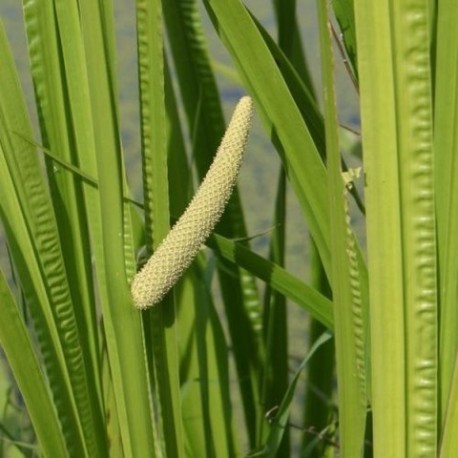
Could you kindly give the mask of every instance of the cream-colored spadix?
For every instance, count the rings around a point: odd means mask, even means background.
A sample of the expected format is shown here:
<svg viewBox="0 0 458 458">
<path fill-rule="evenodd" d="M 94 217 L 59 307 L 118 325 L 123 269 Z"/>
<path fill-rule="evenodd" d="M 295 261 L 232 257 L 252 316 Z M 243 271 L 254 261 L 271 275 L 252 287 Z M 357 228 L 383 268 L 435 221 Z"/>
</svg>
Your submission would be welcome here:
<svg viewBox="0 0 458 458">
<path fill-rule="evenodd" d="M 253 110 L 253 104 L 250 97 L 243 97 L 237 106 L 211 166 L 190 204 L 166 237 L 142 269 L 135 276 L 132 282 L 131 289 L 135 307 L 142 309 L 157 304 L 174 285 L 196 256 L 201 246 L 211 233 L 221 216 L 228 201 L 237 178 L 247 141 Z"/>
</svg>

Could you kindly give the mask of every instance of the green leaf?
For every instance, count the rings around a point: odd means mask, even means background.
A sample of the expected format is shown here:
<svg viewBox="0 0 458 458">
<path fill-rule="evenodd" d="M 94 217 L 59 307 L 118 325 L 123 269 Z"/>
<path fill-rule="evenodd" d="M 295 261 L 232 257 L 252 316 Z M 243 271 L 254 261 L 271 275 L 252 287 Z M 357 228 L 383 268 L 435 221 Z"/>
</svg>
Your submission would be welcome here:
<svg viewBox="0 0 458 458">
<path fill-rule="evenodd" d="M 315 318 L 321 322 L 329 329 L 333 330 L 332 303 L 326 298 L 315 290 L 290 274 L 280 266 L 264 259 L 239 243 L 235 242 L 215 234 L 207 241 L 207 245 L 214 250 L 225 259 L 240 266 L 249 271 L 254 275 L 269 284 L 271 288 L 284 295 L 301 307 L 306 310 Z"/>
<path fill-rule="evenodd" d="M 429 47 L 430 18 L 428 4 L 422 0 L 396 5 L 389 1 L 369 2 L 355 0 L 355 10 L 363 133 L 363 145 L 366 180 L 367 229 L 371 309 L 371 335 L 372 397 L 374 429 L 374 453 L 392 457 L 403 457 L 407 454 L 436 457 L 437 439 L 437 344 L 436 247 L 432 142 L 432 104 Z"/>
<path fill-rule="evenodd" d="M 162 26 L 162 9 L 160 0 L 137 0 L 137 33 L 140 93 L 142 156 L 143 184 L 145 208 L 145 231 L 147 248 L 152 252 L 165 237 L 170 229 L 169 202 L 166 132 L 166 108 L 164 88 L 164 64 Z M 178 368 L 176 314 L 173 293 L 168 295 L 161 305 L 143 313 L 144 328 L 147 345 L 147 353 L 151 376 L 155 374 L 154 388 L 160 405 L 153 403 L 156 410 L 156 417 L 160 419 L 160 437 L 165 443 L 166 456 L 184 456 L 183 428 L 181 413 L 181 399 Z"/>
<path fill-rule="evenodd" d="M 357 77 L 357 46 L 354 13 L 354 0 L 334 0 L 332 3 L 334 12 L 339 25 L 347 54 L 351 64 L 351 68 Z"/>
<path fill-rule="evenodd" d="M 0 341 L 2 348 L 6 355 L 13 374 L 23 397 L 29 415 L 40 445 L 42 453 L 46 456 L 67 457 L 67 452 L 64 436 L 51 395 L 47 385 L 47 380 L 40 367 L 39 359 L 35 351 L 34 345 L 27 328 L 24 323 L 18 308 L 9 289 L 3 273 L 0 269 L 0 314 L 2 318 L 0 322 Z"/>
<path fill-rule="evenodd" d="M 278 45 L 288 57 L 307 88 L 312 91 L 313 86 L 312 79 L 305 57 L 303 43 L 296 14 L 297 4 L 296 0 L 273 0 L 273 4 L 278 26 Z"/>
<path fill-rule="evenodd" d="M 267 284 L 265 289 L 264 308 L 265 349 L 266 353 L 265 359 L 266 363 L 262 371 L 263 379 L 262 404 L 267 411 L 273 406 L 278 405 L 288 385 L 288 330 L 286 297 L 275 291 Z M 273 222 L 275 227 L 270 240 L 269 261 L 283 267 L 285 262 L 286 226 L 286 177 L 283 170 L 280 170 L 277 188 Z M 290 435 L 286 430 L 279 451 L 279 456 L 290 456 Z M 258 446 L 264 438 L 264 426 L 266 421 L 264 416 L 258 432 Z"/>
<path fill-rule="evenodd" d="M 182 412 L 187 442 L 187 456 L 210 456 L 227 457 L 236 456 L 234 440 L 232 404 L 230 397 L 229 362 L 229 354 L 222 327 L 214 307 L 205 276 L 203 257 L 202 255 L 180 282 L 177 291 L 177 299 L 179 306 L 180 338 L 183 347 L 180 368 L 182 387 Z"/>
<path fill-rule="evenodd" d="M 82 453 L 86 446 L 96 457 L 104 447 L 103 438 L 96 437 L 96 428 L 102 426 L 102 413 L 90 387 L 94 380 L 84 364 L 84 355 L 80 343 L 83 330 L 73 307 L 71 292 L 58 233 L 58 227 L 35 149 L 20 137 L 32 137 L 31 125 L 25 109 L 25 105 L 9 52 L 2 39 L 3 56 L 7 57 L 2 75 L 1 87 L 9 87 L 0 94 L 0 141 L 2 145 L 3 203 L 2 211 L 9 243 L 16 266 L 21 273 L 22 284 L 34 321 L 51 387 L 56 397 L 56 404 L 63 421 L 70 423 L 65 431 L 69 447 Z M 85 439 L 76 439 L 81 433 Z"/>
<path fill-rule="evenodd" d="M 189 130 L 192 134 L 193 150 L 198 176 L 202 179 L 206 173 L 224 133 L 225 125 L 220 99 L 211 66 L 196 0 L 172 0 L 164 2 L 164 11 L 174 62 L 178 70 L 177 75 L 188 123 Z M 259 414 L 256 400 L 259 396 L 256 366 L 262 353 L 261 326 L 261 306 L 254 279 L 247 273 L 233 265 L 219 263 L 218 268 L 218 276 L 234 352 L 239 380 L 244 382 L 241 392 L 250 440 L 254 441 L 256 418 Z M 236 187 L 216 230 L 227 237 L 246 237 L 245 219 L 238 190 Z M 242 325 L 245 331 L 239 332 Z"/>
<path fill-rule="evenodd" d="M 330 279 L 334 306 L 336 360 L 339 404 L 339 439 L 342 456 L 361 456 L 363 452 L 366 412 L 364 330 L 361 293 L 359 285 L 360 280 L 355 239 L 351 230 L 346 188 L 342 177 L 341 158 L 339 147 L 338 126 L 334 80 L 334 61 L 328 3 L 320 2 L 318 7 L 319 15 L 320 40 L 326 133 L 326 146 L 330 203 L 331 249 L 332 275 Z"/>
<path fill-rule="evenodd" d="M 297 104 L 291 95 L 274 59 L 250 15 L 240 1 L 206 0 L 205 2 L 215 27 L 226 46 L 256 103 L 267 131 L 274 138 L 278 137 L 283 149 L 282 159 L 288 177 L 303 209 L 313 237 L 316 243 L 327 272 L 330 273 L 329 229 L 328 218 L 328 200 L 326 184 L 326 172 L 311 135 L 304 122 Z"/>
<path fill-rule="evenodd" d="M 111 374 L 124 454 L 136 456 L 146 450 L 154 450 L 148 379 L 144 356 L 145 352 L 140 314 L 134 310 L 128 284 L 128 278 L 132 273 L 135 262 L 131 237 L 133 230 L 130 220 L 130 209 L 125 203 L 126 187 L 120 137 L 115 71 L 113 21 L 113 10 L 110 2 L 98 3 L 91 0 L 80 0 L 79 7 L 87 69 L 95 146 L 97 152 L 95 159 L 98 173 L 93 175 L 98 178 L 99 219 L 89 220 L 92 225 L 93 243 L 96 248 L 96 268 Z"/>
<path fill-rule="evenodd" d="M 440 447 L 440 458 L 447 458 L 453 455 L 457 449 L 458 445 L 458 436 L 456 433 L 458 426 L 458 359 L 454 370 L 450 393 L 448 399 L 448 403 L 446 407 L 444 424 Z"/>
<path fill-rule="evenodd" d="M 332 337 L 330 333 L 326 332 L 319 337 L 310 349 L 306 357 L 298 368 L 278 409 L 275 414 L 269 435 L 265 445 L 260 455 L 268 457 L 275 457 L 283 436 L 285 430 L 288 426 L 288 420 L 293 398 L 300 374 L 307 364 L 318 348 L 326 342 Z M 251 456 L 257 456 L 258 452 L 250 455 Z"/>
<path fill-rule="evenodd" d="M 451 27 L 458 19 L 458 12 L 451 1 L 440 1 L 438 10 L 436 60 L 435 81 L 434 134 L 436 198 L 437 210 L 437 228 L 440 281 L 440 362 L 440 412 L 442 424 L 447 409 L 452 377 L 458 346 L 458 336 L 455 324 L 458 320 L 458 309 L 456 305 L 458 297 L 458 259 L 454 254 L 458 248 L 458 167 L 458 132 L 456 128 L 458 119 L 458 38 Z"/>
<path fill-rule="evenodd" d="M 211 66 L 199 11 L 195 0 L 171 0 L 164 3 L 164 14 L 175 65 L 178 70 L 177 75 L 189 129 L 192 133 L 193 153 L 199 178 L 202 179 L 206 173 L 224 133 L 225 125 L 220 99 Z M 229 263 L 219 263 L 218 268 L 218 277 L 233 347 L 245 414 L 250 440 L 254 445 L 256 424 L 259 414 L 257 368 L 262 350 L 261 330 L 262 326 L 261 313 L 261 305 L 255 283 L 254 278 L 246 272 Z M 236 186 L 216 230 L 227 237 L 245 238 L 247 234 L 240 195 Z"/>
</svg>

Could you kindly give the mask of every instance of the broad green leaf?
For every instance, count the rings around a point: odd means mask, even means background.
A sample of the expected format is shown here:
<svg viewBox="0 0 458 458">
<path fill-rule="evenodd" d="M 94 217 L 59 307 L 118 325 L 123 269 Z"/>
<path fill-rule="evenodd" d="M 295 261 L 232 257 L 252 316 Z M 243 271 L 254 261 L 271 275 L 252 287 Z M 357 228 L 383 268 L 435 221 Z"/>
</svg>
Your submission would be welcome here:
<svg viewBox="0 0 458 458">
<path fill-rule="evenodd" d="M 402 249 L 400 233 L 401 229 L 400 191 L 398 182 L 399 168 L 397 157 L 394 81 L 391 63 L 393 58 L 392 39 L 390 35 L 390 10 L 387 2 L 379 2 L 370 5 L 366 2 L 355 1 L 356 32 L 359 46 L 358 65 L 360 79 L 364 158 L 366 178 L 366 200 L 370 288 L 372 387 L 372 403 L 374 419 L 374 436 L 375 456 L 405 456 L 406 438 L 406 365 L 404 329 L 404 294 L 401 257 Z M 374 61 L 379 62 L 376 73 L 373 66 Z M 377 27 L 378 33 L 374 34 L 374 27 Z M 384 440 L 390 436 L 389 444 Z"/>
<path fill-rule="evenodd" d="M 452 378 L 458 347 L 458 335 L 455 325 L 458 319 L 458 309 L 456 305 L 458 297 L 458 259 L 454 254 L 458 248 L 458 132 L 456 127 L 458 120 L 458 36 L 453 31 L 453 25 L 458 19 L 458 13 L 455 3 L 448 1 L 439 1 L 436 43 L 435 95 L 434 120 L 435 177 L 436 189 L 438 251 L 440 279 L 439 299 L 440 307 L 440 407 L 441 423 L 443 423 L 448 404 Z"/>
<path fill-rule="evenodd" d="M 367 229 L 370 288 L 372 395 L 374 434 L 374 456 L 403 457 L 407 454 L 436 457 L 437 439 L 437 353 L 436 246 L 433 179 L 431 74 L 429 54 L 429 4 L 425 1 L 392 3 L 388 1 L 370 2 L 355 0 L 355 9 L 363 134 L 363 145 L 366 180 Z"/>
</svg>

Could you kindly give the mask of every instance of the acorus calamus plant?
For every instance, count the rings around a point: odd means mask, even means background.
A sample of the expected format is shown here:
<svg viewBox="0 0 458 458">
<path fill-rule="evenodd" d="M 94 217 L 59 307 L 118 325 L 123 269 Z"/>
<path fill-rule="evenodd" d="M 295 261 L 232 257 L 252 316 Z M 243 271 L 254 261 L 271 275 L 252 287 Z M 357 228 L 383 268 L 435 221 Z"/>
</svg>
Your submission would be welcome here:
<svg viewBox="0 0 458 458">
<path fill-rule="evenodd" d="M 21 3 L 28 56 L 27 68 L 14 58 L 4 26 L 0 21 L 0 246 L 0 343 L 7 362 L 0 367 L 0 456 L 55 457 L 300 457 L 455 458 L 458 448 L 458 127 L 458 9 L 455 0 L 316 0 L 321 84 L 315 88 L 316 75 L 302 37 L 311 30 L 295 0 L 261 2 L 272 6 L 276 34 L 252 2 L 237 0 L 139 0 L 135 1 L 138 74 L 138 151 L 128 151 L 127 120 L 120 115 L 116 20 L 113 0 L 1 0 L 0 15 Z M 256 107 L 255 138 L 272 145 L 279 157 L 277 162 L 263 149 L 259 166 L 270 178 L 279 176 L 275 190 L 258 201 L 247 180 L 234 186 L 250 124 L 252 104 Z M 245 94 L 227 131 L 221 94 Z M 232 61 L 223 64 L 211 49 L 212 26 Z M 141 176 L 129 182 L 126 165 L 132 156 L 141 166 Z M 345 107 L 354 102 L 351 130 L 336 107 Z M 19 76 L 31 76 L 33 96 L 27 98 Z M 136 256 L 143 251 L 153 255 L 142 271 Z M 353 86 L 341 92 L 341 67 Z M 266 227 L 251 228 L 255 211 Z M 296 201 L 299 215 L 290 212 L 289 201 Z M 130 2 L 115 2 L 118 8 L 135 8 Z M 255 141 L 247 153 L 256 160 Z M 20 27 L 6 25 L 11 37 Z M 299 239 L 308 250 L 297 249 Z M 132 66 L 120 70 L 132 75 Z"/>
</svg>

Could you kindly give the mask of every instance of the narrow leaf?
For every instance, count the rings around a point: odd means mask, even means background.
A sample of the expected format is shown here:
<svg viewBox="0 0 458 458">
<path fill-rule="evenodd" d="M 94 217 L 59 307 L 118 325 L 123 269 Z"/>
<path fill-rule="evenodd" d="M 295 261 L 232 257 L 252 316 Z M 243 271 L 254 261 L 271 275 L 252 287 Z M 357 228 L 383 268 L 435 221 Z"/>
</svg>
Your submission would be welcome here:
<svg viewBox="0 0 458 458">
<path fill-rule="evenodd" d="M 359 288 L 359 275 L 355 241 L 349 223 L 347 192 L 342 178 L 341 159 L 339 147 L 338 126 L 334 80 L 334 60 L 331 37 L 328 2 L 318 2 L 320 39 L 326 133 L 326 146 L 330 203 L 331 253 L 332 276 L 330 282 L 332 289 L 334 307 L 336 356 L 339 410 L 339 437 L 342 456 L 361 456 L 363 451 L 366 411 L 364 339 L 363 328 L 361 294 Z"/>
</svg>

